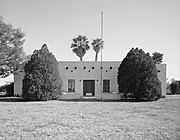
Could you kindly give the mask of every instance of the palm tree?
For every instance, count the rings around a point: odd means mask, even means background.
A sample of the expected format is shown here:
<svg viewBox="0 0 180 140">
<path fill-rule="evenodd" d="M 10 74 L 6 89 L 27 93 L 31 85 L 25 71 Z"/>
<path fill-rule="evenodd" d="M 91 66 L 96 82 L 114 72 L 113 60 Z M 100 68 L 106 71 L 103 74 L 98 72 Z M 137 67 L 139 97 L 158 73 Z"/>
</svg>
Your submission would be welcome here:
<svg viewBox="0 0 180 140">
<path fill-rule="evenodd" d="M 72 50 L 75 54 L 76 52 L 76 54 L 80 59 L 81 62 L 82 60 L 82 58 L 85 54 L 87 50 L 88 52 L 89 48 L 90 48 L 88 42 L 89 44 L 88 38 L 87 40 L 86 36 L 78 35 L 79 36 L 75 38 L 71 40 L 73 40 L 73 42 L 70 47 L 70 48 L 74 48 Z"/>
<path fill-rule="evenodd" d="M 98 53 L 101 51 L 99 50 L 103 48 L 103 43 L 102 39 L 97 38 L 96 40 L 95 38 L 91 44 L 93 48 L 93 50 L 94 50 L 96 54 L 95 57 L 95 61 L 97 61 L 98 57 Z"/>
</svg>

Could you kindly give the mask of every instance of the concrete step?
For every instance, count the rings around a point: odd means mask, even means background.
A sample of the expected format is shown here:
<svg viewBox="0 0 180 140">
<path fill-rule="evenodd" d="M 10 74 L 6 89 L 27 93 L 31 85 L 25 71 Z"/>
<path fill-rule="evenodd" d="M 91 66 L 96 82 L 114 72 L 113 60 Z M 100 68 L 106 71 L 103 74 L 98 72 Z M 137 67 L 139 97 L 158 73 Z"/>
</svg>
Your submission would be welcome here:
<svg viewBox="0 0 180 140">
<path fill-rule="evenodd" d="M 95 101 L 96 100 L 96 96 L 82 96 L 82 100 L 91 101 Z"/>
</svg>

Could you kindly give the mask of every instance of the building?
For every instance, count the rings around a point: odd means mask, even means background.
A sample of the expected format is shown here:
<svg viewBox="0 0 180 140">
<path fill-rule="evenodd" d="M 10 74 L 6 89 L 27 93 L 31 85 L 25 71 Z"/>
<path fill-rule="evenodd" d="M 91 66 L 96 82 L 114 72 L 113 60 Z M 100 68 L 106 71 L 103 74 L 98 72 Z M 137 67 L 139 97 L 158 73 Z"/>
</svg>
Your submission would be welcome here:
<svg viewBox="0 0 180 140">
<path fill-rule="evenodd" d="M 98 100 L 118 100 L 120 99 L 120 95 L 118 91 L 117 77 L 118 67 L 119 67 L 121 62 L 119 61 L 103 61 L 102 64 L 102 68 L 101 66 L 101 62 L 83 61 L 61 61 L 58 63 L 59 67 L 59 72 L 62 79 L 63 84 L 62 91 L 63 92 L 62 97 L 63 101 L 64 100 L 83 99 L 87 97 L 92 97 Z M 164 64 L 157 64 L 158 74 L 159 80 L 161 81 L 162 87 L 162 95 L 165 96 L 166 94 L 166 65 Z M 14 79 L 15 83 L 14 92 L 16 96 L 21 96 L 22 94 L 22 87 L 23 71 L 21 70 L 15 74 Z M 101 76 L 101 71 L 102 73 L 102 79 Z M 101 87 L 101 83 L 102 81 L 102 85 Z"/>
</svg>

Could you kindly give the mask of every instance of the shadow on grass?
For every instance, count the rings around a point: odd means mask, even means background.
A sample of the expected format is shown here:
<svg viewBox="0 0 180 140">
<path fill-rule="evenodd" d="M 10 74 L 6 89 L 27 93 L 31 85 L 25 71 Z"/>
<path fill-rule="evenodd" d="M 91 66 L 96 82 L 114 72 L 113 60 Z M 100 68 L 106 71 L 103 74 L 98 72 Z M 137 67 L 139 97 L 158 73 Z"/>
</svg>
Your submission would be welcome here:
<svg viewBox="0 0 180 140">
<path fill-rule="evenodd" d="M 12 97 L 4 96 L 0 96 L 0 102 L 27 102 L 21 97 L 14 97 L 10 96 Z"/>
<path fill-rule="evenodd" d="M 64 100 L 63 100 L 59 99 L 61 100 L 55 100 L 58 101 L 75 102 L 125 102 L 136 103 L 147 102 L 151 102 L 153 101 L 143 100 L 138 101 L 136 100 L 131 99 L 127 99 L 111 100 L 99 100 L 95 99 L 97 100 L 80 99 Z M 25 100 L 21 97 L 15 97 L 9 96 L 11 97 L 6 96 L 2 96 L 1 94 L 0 98 L 0 102 L 37 102 L 37 101 L 34 101 Z M 38 102 L 47 102 L 45 101 L 38 101 Z M 51 101 L 53 100 L 48 100 Z"/>
<path fill-rule="evenodd" d="M 153 101 L 145 100 L 139 100 L 139 101 L 132 99 L 126 99 L 112 100 L 91 100 L 85 99 L 87 100 L 81 99 L 75 99 L 73 100 L 59 100 L 61 101 L 74 102 L 125 102 L 136 103 L 147 102 L 151 102 Z"/>
</svg>

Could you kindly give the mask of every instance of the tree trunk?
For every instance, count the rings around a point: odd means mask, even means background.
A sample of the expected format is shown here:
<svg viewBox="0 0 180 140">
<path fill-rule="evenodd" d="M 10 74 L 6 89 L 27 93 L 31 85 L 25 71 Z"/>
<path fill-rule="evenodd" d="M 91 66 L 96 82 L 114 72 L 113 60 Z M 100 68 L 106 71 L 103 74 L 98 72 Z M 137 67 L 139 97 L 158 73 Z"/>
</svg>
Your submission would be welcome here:
<svg viewBox="0 0 180 140">
<path fill-rule="evenodd" d="M 80 59 L 81 62 L 83 60 L 81 56 Z"/>
<path fill-rule="evenodd" d="M 97 61 L 98 57 L 98 53 L 96 53 L 95 57 L 95 61 Z"/>
</svg>

